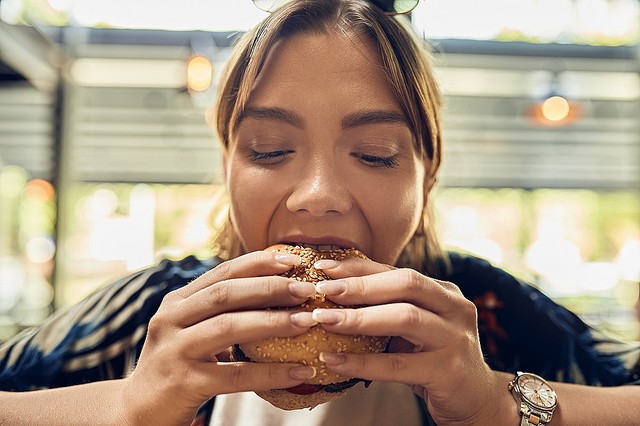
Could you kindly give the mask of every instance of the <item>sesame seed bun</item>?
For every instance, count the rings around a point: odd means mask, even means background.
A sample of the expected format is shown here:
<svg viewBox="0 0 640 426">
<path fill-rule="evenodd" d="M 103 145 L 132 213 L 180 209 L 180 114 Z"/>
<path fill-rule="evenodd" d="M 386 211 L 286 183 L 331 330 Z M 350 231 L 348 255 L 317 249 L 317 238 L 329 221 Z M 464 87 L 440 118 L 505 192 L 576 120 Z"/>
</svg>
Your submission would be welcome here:
<svg viewBox="0 0 640 426">
<path fill-rule="evenodd" d="M 295 394 L 283 389 L 275 389 L 261 392 L 255 392 L 256 394 L 276 407 L 287 411 L 303 409 L 307 408 L 311 409 L 319 405 L 344 396 L 349 389 L 344 389 L 338 392 L 328 392 L 321 390 L 311 394 L 305 395 Z"/>
<path fill-rule="evenodd" d="M 388 337 L 356 335 L 342 335 L 329 332 L 319 325 L 310 328 L 307 333 L 292 337 L 270 338 L 234 346 L 233 354 L 235 359 L 257 362 L 285 362 L 298 363 L 315 367 L 317 372 L 315 377 L 304 383 L 308 385 L 313 385 L 314 391 L 306 391 L 302 394 L 295 393 L 295 388 L 288 390 L 279 389 L 255 393 L 280 409 L 291 410 L 313 407 L 343 395 L 348 389 L 359 381 L 355 378 L 338 375 L 328 370 L 318 357 L 321 352 L 378 353 L 385 350 L 390 338 Z M 280 244 L 268 248 L 267 250 L 297 254 L 302 257 L 302 264 L 294 267 L 282 275 L 301 281 L 316 282 L 331 278 L 322 271 L 314 269 L 313 265 L 317 260 L 324 259 L 342 260 L 349 257 L 367 258 L 363 253 L 355 249 L 341 249 L 322 251 L 317 251 L 312 248 Z M 316 308 L 338 308 L 343 307 L 330 301 L 322 294 L 317 294 L 298 307 L 284 309 L 295 311 L 312 311 Z"/>
</svg>

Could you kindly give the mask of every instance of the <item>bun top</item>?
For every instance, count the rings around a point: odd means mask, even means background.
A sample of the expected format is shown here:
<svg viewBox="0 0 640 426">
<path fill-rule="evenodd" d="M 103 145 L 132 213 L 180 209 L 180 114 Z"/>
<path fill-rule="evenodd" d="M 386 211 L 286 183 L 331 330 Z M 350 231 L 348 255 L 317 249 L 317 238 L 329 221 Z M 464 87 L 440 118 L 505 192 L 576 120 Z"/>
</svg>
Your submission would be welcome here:
<svg viewBox="0 0 640 426">
<path fill-rule="evenodd" d="M 313 266 L 317 260 L 325 259 L 342 260 L 350 257 L 367 258 L 362 252 L 354 248 L 335 249 L 327 250 L 317 250 L 313 248 L 295 245 L 277 244 L 265 249 L 269 251 L 284 252 L 298 255 L 303 259 L 300 265 L 295 266 L 281 275 L 285 277 L 292 278 L 299 281 L 315 283 L 320 281 L 332 279 L 323 271 L 317 269 Z M 324 294 L 318 292 L 310 299 L 301 306 L 301 310 L 312 311 L 316 308 L 321 308 L 342 307 L 326 299 Z"/>
<path fill-rule="evenodd" d="M 327 250 L 317 250 L 313 248 L 295 245 L 277 244 L 271 246 L 266 249 L 267 251 L 284 252 L 299 255 L 302 259 L 302 263 L 294 267 L 281 275 L 286 277 L 295 279 L 299 281 L 312 282 L 316 282 L 331 279 L 328 275 L 321 270 L 315 269 L 313 265 L 317 260 L 326 259 L 341 260 L 352 257 L 367 259 L 367 256 L 360 251 L 354 248 L 335 249 Z"/>
</svg>

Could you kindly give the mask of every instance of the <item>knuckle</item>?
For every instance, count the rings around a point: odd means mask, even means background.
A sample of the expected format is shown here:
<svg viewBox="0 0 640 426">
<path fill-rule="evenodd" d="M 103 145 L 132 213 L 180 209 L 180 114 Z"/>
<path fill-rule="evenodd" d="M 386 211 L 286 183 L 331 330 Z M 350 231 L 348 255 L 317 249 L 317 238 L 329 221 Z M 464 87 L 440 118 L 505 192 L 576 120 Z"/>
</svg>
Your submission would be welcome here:
<svg viewBox="0 0 640 426">
<path fill-rule="evenodd" d="M 229 278 L 231 274 L 231 267 L 232 261 L 226 261 L 221 263 L 215 267 L 207 273 L 213 279 L 217 281 L 221 280 L 225 280 Z"/>
<path fill-rule="evenodd" d="M 404 372 L 407 368 L 407 364 L 406 360 L 402 357 L 397 355 L 393 355 L 389 357 L 389 368 L 392 372 L 399 373 Z"/>
<path fill-rule="evenodd" d="M 170 373 L 172 377 L 171 384 L 178 385 L 184 383 L 194 384 L 200 382 L 200 372 L 193 366 L 191 365 L 183 370 L 175 370 Z"/>
<path fill-rule="evenodd" d="M 266 295 L 273 295 L 281 293 L 287 288 L 286 285 L 290 282 L 289 279 L 279 276 L 270 276 L 265 278 L 260 287 L 260 291 Z M 288 291 L 285 293 L 288 295 Z"/>
<path fill-rule="evenodd" d="M 400 324 L 404 327 L 413 327 L 419 324 L 422 316 L 419 308 L 414 305 L 408 304 L 403 304 L 398 314 Z"/>
<path fill-rule="evenodd" d="M 459 287 L 455 284 L 449 281 L 441 281 L 441 284 L 445 289 L 450 291 L 456 294 L 456 295 L 463 296 L 463 294 Z"/>
<path fill-rule="evenodd" d="M 368 371 L 370 367 L 369 363 L 366 356 L 359 354 L 361 355 L 351 355 L 349 359 L 349 361 L 353 366 L 355 371 Z"/>
<path fill-rule="evenodd" d="M 229 369 L 228 379 L 228 383 L 230 384 L 232 389 L 238 389 L 242 387 L 246 387 L 247 381 L 251 377 L 247 373 L 248 369 L 243 368 L 240 364 Z"/>
<path fill-rule="evenodd" d="M 364 315 L 364 311 L 361 309 L 352 309 L 344 312 L 348 314 L 346 316 L 347 321 L 352 328 L 356 329 L 363 324 L 365 320 Z"/>
<path fill-rule="evenodd" d="M 179 293 L 180 289 L 169 292 L 162 298 L 161 305 L 162 307 L 176 303 L 180 300 L 182 300 L 182 296 Z"/>
<path fill-rule="evenodd" d="M 148 323 L 148 327 L 150 331 L 163 328 L 165 325 L 164 312 L 160 310 L 158 312 L 151 317 Z"/>
<path fill-rule="evenodd" d="M 286 315 L 283 311 L 267 311 L 268 315 L 264 319 L 264 324 L 266 328 L 270 329 L 275 330 L 279 329 L 282 323 L 282 318 L 283 314 Z"/>
<path fill-rule="evenodd" d="M 361 295 L 365 294 L 365 287 L 364 278 L 362 277 L 352 277 L 351 282 L 350 288 L 349 290 L 352 294 Z"/>
<path fill-rule="evenodd" d="M 172 322 L 172 316 L 170 312 L 178 299 L 172 292 L 164 296 L 158 310 L 150 319 L 148 323 L 148 334 L 152 337 L 156 336 L 165 329 L 168 329 Z"/>
<path fill-rule="evenodd" d="M 150 342 L 156 342 L 159 338 L 162 331 L 165 327 L 160 313 L 158 313 L 149 320 L 147 332 L 147 340 Z"/>
<path fill-rule="evenodd" d="M 266 373 L 267 383 L 278 383 L 282 381 L 283 377 L 283 373 L 282 369 L 280 365 L 274 363 L 270 363 L 266 369 Z"/>
<path fill-rule="evenodd" d="M 216 330 L 216 334 L 220 336 L 228 336 L 232 335 L 233 331 L 234 325 L 233 315 L 229 314 L 223 314 L 215 317 L 213 322 L 215 323 L 214 328 Z"/>
<path fill-rule="evenodd" d="M 230 286 L 220 283 L 209 286 L 206 291 L 207 293 L 207 299 L 205 299 L 209 301 L 214 305 L 220 305 L 222 306 L 228 304 L 230 297 Z"/>
<path fill-rule="evenodd" d="M 477 323 L 478 317 L 477 308 L 475 304 L 467 299 L 463 299 L 462 307 L 461 311 L 465 318 L 469 318 L 475 325 Z"/>
<path fill-rule="evenodd" d="M 405 268 L 401 270 L 403 282 L 405 283 L 405 287 L 409 294 L 413 294 L 423 289 L 424 289 L 424 276 L 418 272 L 409 268 Z"/>
</svg>

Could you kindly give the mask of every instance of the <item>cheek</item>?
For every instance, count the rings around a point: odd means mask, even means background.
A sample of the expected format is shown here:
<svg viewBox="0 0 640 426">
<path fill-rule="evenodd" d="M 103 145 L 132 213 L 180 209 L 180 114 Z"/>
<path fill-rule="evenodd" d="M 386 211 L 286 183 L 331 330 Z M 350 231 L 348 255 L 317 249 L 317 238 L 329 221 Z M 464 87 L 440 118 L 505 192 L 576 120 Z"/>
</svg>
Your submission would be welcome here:
<svg viewBox="0 0 640 426">
<path fill-rule="evenodd" d="M 265 176 L 258 176 L 243 168 L 232 165 L 229 169 L 227 175 L 227 189 L 230 200 L 230 215 L 236 232 L 246 252 L 263 249 L 267 244 L 267 232 L 269 220 L 275 205 L 275 191 L 265 190 Z"/>
<path fill-rule="evenodd" d="M 392 264 L 396 262 L 402 251 L 414 234 L 420 220 L 422 212 L 422 192 L 410 190 L 401 194 L 397 194 L 394 198 L 387 201 L 380 200 L 379 203 L 383 208 L 378 215 L 378 223 L 374 226 L 378 231 L 378 236 L 375 240 L 376 248 L 375 252 L 384 257 L 386 263 Z"/>
<path fill-rule="evenodd" d="M 403 250 L 414 234 L 420 221 L 423 212 L 424 198 L 421 174 L 417 173 L 406 177 L 381 191 L 381 187 L 376 192 L 380 195 L 370 205 L 376 206 L 369 211 L 368 219 L 374 236 L 373 241 L 373 256 L 385 263 L 395 264 Z"/>
</svg>

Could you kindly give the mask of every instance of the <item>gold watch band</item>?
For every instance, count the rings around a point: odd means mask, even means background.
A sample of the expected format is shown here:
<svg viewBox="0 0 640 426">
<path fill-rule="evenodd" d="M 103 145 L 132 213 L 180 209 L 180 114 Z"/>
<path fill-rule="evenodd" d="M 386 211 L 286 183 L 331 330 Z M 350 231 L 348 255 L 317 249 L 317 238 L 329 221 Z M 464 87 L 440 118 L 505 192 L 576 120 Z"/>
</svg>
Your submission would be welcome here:
<svg viewBox="0 0 640 426">
<path fill-rule="evenodd" d="M 521 416 L 521 421 L 520 426 L 545 425 L 543 424 L 546 424 L 542 422 L 540 416 L 537 415 L 533 413 L 528 414 L 524 413 Z"/>
</svg>

